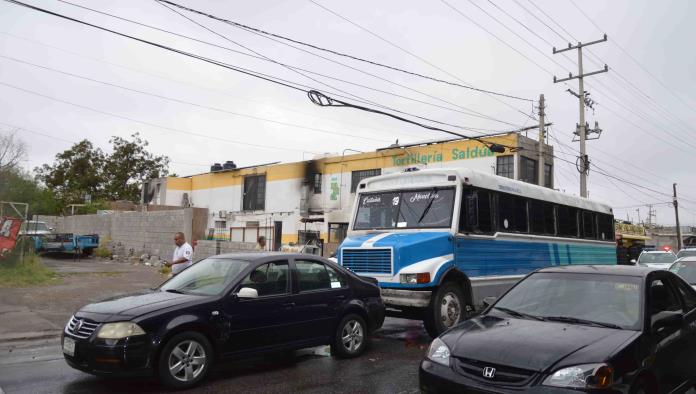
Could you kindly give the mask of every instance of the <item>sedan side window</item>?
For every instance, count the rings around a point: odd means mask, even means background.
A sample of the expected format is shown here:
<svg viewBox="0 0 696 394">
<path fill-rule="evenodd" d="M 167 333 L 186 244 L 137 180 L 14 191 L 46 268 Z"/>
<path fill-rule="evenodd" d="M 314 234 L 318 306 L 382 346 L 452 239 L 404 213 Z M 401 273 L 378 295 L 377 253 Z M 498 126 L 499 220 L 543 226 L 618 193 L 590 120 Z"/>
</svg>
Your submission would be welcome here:
<svg viewBox="0 0 696 394">
<path fill-rule="evenodd" d="M 666 280 L 659 279 L 657 280 L 653 280 L 649 289 L 650 293 L 649 300 L 649 312 L 651 317 L 665 311 L 672 312 L 682 311 L 682 307 L 680 302 L 676 297 Z"/>
<path fill-rule="evenodd" d="M 345 279 L 337 272 L 334 269 L 316 261 L 306 260 L 296 260 L 296 264 L 299 283 L 299 291 L 326 290 L 334 288 L 340 288 L 345 286 Z"/>
<path fill-rule="evenodd" d="M 675 282 L 679 292 L 681 296 L 684 301 L 685 306 L 687 310 L 687 313 L 695 308 L 696 308 L 696 294 L 690 286 L 682 281 L 681 280 L 673 279 L 673 282 Z"/>
<path fill-rule="evenodd" d="M 288 293 L 288 264 L 285 260 L 281 262 L 273 262 L 262 265 L 256 268 L 243 280 L 240 287 L 246 287 L 254 289 L 258 292 L 258 297 L 280 295 Z"/>
</svg>

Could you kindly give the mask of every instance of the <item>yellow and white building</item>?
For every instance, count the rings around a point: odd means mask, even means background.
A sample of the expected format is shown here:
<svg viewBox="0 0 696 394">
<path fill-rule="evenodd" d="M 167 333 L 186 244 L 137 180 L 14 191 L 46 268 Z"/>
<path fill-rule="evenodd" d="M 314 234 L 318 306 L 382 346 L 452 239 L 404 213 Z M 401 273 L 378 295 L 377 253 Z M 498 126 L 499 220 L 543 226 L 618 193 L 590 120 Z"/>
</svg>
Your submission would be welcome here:
<svg viewBox="0 0 696 394">
<path fill-rule="evenodd" d="M 328 250 L 342 241 L 349 222 L 357 184 L 365 177 L 403 171 L 407 168 L 465 167 L 535 183 L 538 175 L 538 143 L 515 132 L 482 138 L 487 142 L 522 148 L 516 152 L 494 153 L 480 142 L 465 139 L 429 142 L 402 146 L 393 146 L 371 152 L 321 156 L 309 161 L 273 164 L 223 170 L 184 177 L 170 177 L 151 180 L 145 189 L 150 191 L 144 202 L 150 204 L 209 208 L 208 227 L 210 237 L 254 243 L 260 234 L 266 237 L 270 249 L 278 249 L 281 244 L 302 243 L 316 236 L 329 245 Z M 553 188 L 553 148 L 545 145 L 545 185 Z"/>
</svg>

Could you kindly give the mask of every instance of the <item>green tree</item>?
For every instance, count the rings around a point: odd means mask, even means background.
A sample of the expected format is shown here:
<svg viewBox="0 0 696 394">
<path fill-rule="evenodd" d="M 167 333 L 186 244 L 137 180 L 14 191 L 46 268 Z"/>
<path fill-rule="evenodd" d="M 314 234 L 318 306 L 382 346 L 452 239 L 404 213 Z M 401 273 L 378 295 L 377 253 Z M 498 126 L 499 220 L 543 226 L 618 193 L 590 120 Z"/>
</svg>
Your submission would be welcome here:
<svg viewBox="0 0 696 394">
<path fill-rule="evenodd" d="M 143 182 L 149 179 L 166 176 L 168 172 L 169 158 L 165 156 L 158 156 L 151 153 L 147 150 L 149 143 L 140 137 L 139 132 L 131 135 L 131 140 L 127 140 L 120 137 L 114 137 L 109 141 L 113 146 L 113 153 L 107 156 L 104 165 L 104 176 L 105 180 L 104 191 L 106 198 L 113 200 L 120 200 L 139 201 L 141 195 L 140 191 Z"/>
<path fill-rule="evenodd" d="M 64 204 L 84 202 L 84 197 L 87 193 L 94 199 L 98 199 L 104 196 L 104 165 L 106 158 L 101 149 L 95 148 L 91 142 L 85 139 L 63 152 L 57 154 L 53 165 L 44 164 L 42 167 L 38 167 L 34 170 L 38 179 L 54 192 L 57 197 Z"/>
<path fill-rule="evenodd" d="M 0 200 L 5 201 L 21 202 L 29 204 L 29 218 L 36 214 L 41 215 L 51 215 L 60 214 L 62 207 L 61 202 L 56 199 L 54 193 L 49 189 L 41 185 L 29 174 L 17 169 L 0 173 Z"/>
</svg>

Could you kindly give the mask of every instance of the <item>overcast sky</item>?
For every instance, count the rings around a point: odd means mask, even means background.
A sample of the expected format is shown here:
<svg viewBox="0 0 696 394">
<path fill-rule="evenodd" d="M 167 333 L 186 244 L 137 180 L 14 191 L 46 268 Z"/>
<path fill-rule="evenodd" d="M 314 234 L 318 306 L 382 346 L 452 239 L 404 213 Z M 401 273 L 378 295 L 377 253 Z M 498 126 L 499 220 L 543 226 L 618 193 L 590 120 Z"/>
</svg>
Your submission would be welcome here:
<svg viewBox="0 0 696 394">
<path fill-rule="evenodd" d="M 696 222 L 696 178 L 694 174 L 696 143 L 696 53 L 692 47 L 695 34 L 696 1 L 465 0 L 429 1 L 203 1 L 179 0 L 180 4 L 273 33 L 439 78 L 536 101 L 543 92 L 557 156 L 574 162 L 578 145 L 571 140 L 578 118 L 578 101 L 565 90 L 578 90 L 577 80 L 554 84 L 553 77 L 577 73 L 577 50 L 554 55 L 550 46 L 565 47 L 570 37 L 588 43 L 607 33 L 610 41 L 585 48 L 585 73 L 609 66 L 610 72 L 586 78 L 585 88 L 596 102 L 594 111 L 587 110 L 587 121 L 604 129 L 600 139 L 588 142 L 589 158 L 604 172 L 663 193 L 671 193 L 671 183 L 677 182 L 682 200 L 681 220 L 692 225 Z M 0 0 L 0 132 L 19 129 L 18 134 L 30 147 L 26 169 L 52 162 L 54 155 L 85 137 L 108 152 L 108 138 L 138 132 L 150 142 L 152 151 L 172 158 L 171 172 L 188 175 L 207 171 L 211 163 L 233 160 L 240 166 L 307 159 L 318 153 L 341 153 L 344 149 L 371 150 L 394 143 L 439 138 L 447 135 L 351 108 L 322 108 L 311 103 L 305 93 Z M 445 128 L 467 134 L 477 134 L 454 126 L 501 131 L 538 124 L 529 115 L 537 111 L 532 102 L 484 94 L 415 77 L 310 49 L 302 48 L 355 69 L 332 62 L 215 20 L 181 11 L 219 36 L 152 1 L 123 0 L 116 2 L 73 0 L 79 4 L 238 51 L 232 51 L 178 37 L 56 1 L 25 0 L 32 5 L 229 64 L 345 96 L 367 101 L 453 125 Z M 637 205 L 656 202 L 658 223 L 675 223 L 669 197 L 594 172 L 589 177 L 590 196 L 614 205 L 617 217 L 646 218 L 647 207 Z M 556 188 L 578 195 L 578 174 L 573 165 L 556 160 Z M 238 53 L 257 55 L 323 75 L 296 72 L 272 62 Z M 34 67 L 26 62 L 63 72 Z"/>
</svg>

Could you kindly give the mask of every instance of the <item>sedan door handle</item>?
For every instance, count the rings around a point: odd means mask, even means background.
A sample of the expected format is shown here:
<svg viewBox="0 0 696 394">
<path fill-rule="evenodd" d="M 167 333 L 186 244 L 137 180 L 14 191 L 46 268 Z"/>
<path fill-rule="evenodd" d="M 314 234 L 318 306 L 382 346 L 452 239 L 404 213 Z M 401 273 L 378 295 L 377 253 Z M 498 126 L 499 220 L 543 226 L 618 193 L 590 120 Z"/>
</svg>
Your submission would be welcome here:
<svg viewBox="0 0 696 394">
<path fill-rule="evenodd" d="M 289 309 L 291 309 L 295 307 L 295 303 L 291 302 L 292 303 L 287 303 L 283 304 L 284 308 Z"/>
</svg>

